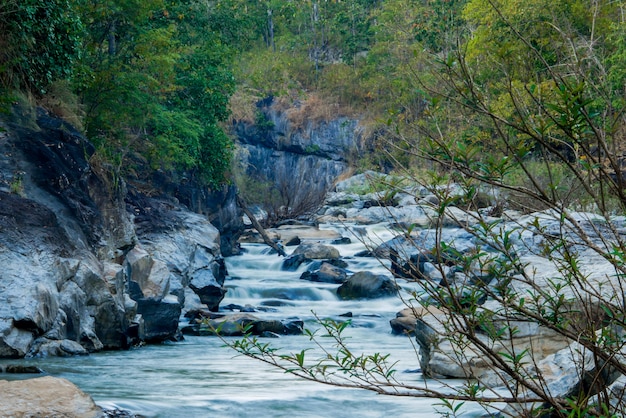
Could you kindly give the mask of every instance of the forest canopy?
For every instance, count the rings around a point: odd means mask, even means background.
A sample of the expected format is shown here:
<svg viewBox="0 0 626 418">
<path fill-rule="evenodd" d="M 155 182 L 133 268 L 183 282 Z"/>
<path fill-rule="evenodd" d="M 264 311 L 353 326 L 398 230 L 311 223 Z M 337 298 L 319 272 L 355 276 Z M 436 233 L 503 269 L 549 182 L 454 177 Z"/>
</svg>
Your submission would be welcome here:
<svg viewBox="0 0 626 418">
<path fill-rule="evenodd" d="M 228 106 L 232 95 L 249 104 L 269 96 L 281 96 L 295 100 L 312 94 L 373 126 L 392 121 L 401 130 L 412 130 L 435 112 L 446 119 L 447 135 L 489 145 L 490 130 L 476 131 L 482 120 L 463 118 L 464 109 L 452 100 L 440 102 L 449 92 L 441 91 L 441 66 L 453 61 L 456 54 L 462 55 L 477 84 L 490 96 L 490 106 L 510 113 L 514 102 L 507 94 L 508 86 L 539 89 L 544 94 L 558 94 L 546 69 L 558 72 L 567 80 L 590 85 L 598 111 L 622 113 L 624 98 L 624 14 L 622 2 L 579 0 L 546 1 L 454 0 L 182 0 L 1 0 L 0 5 L 0 95 L 5 105 L 16 90 L 28 90 L 40 101 L 82 126 L 100 150 L 100 155 L 116 167 L 129 167 L 131 161 L 146 160 L 152 168 L 188 170 L 213 186 L 225 181 L 233 143 L 224 132 L 224 121 L 243 112 L 238 105 Z M 575 75 L 572 68 L 585 69 L 586 81 Z M 624 125 L 619 117 L 614 130 Z"/>
</svg>

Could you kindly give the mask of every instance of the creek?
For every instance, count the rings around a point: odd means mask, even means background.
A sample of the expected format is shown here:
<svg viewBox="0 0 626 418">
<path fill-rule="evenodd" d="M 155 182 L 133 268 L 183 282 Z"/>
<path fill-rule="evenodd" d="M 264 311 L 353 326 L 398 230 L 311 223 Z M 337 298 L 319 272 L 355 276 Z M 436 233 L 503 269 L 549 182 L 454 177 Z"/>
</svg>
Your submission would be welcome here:
<svg viewBox="0 0 626 418">
<path fill-rule="evenodd" d="M 146 346 L 130 350 L 95 353 L 85 357 L 24 359 L 20 362 L 38 366 L 51 375 L 68 379 L 90 394 L 100 406 L 111 409 L 120 408 L 147 417 L 380 417 L 424 417 L 439 416 L 435 411 L 438 400 L 384 396 L 361 390 L 340 388 L 304 381 L 252 359 L 239 356 L 216 337 L 186 336 L 183 341 Z M 229 277 L 224 285 L 229 289 L 221 307 L 231 304 L 266 308 L 254 315 L 269 319 L 301 318 L 308 329 L 319 328 L 314 315 L 322 318 L 345 319 L 341 314 L 352 313 L 352 323 L 345 331 L 350 348 L 359 353 L 389 353 L 399 381 L 416 384 L 423 384 L 416 351 L 411 339 L 405 336 L 392 335 L 389 322 L 404 306 L 398 297 L 355 301 L 340 301 L 334 293 L 338 285 L 306 281 L 299 278 L 307 266 L 302 266 L 296 271 L 281 271 L 281 257 L 268 254 L 268 247 L 260 244 L 244 244 L 245 253 L 226 259 Z M 367 270 L 377 273 L 387 272 L 377 259 L 353 256 L 366 247 L 343 227 L 325 225 L 325 229 L 336 229 L 342 235 L 351 237 L 353 243 L 336 246 L 352 272 Z M 299 335 L 263 340 L 288 352 L 297 352 L 312 345 L 307 336 Z M 368 239 L 381 242 L 391 237 L 391 233 L 382 227 L 370 226 L 367 230 Z M 411 285 L 401 283 L 408 298 Z M 434 388 L 439 384 L 432 381 L 428 386 Z"/>
</svg>

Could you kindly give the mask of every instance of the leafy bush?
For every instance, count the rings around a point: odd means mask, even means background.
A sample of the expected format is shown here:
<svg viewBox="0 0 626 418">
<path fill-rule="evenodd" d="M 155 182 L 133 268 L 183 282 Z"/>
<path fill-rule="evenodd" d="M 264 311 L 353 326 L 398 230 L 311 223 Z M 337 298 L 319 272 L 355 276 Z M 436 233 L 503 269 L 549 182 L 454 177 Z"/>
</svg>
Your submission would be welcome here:
<svg viewBox="0 0 626 418">
<path fill-rule="evenodd" d="M 0 84 L 6 89 L 27 89 L 38 94 L 44 93 L 49 84 L 56 80 L 67 79 L 72 75 L 79 58 L 83 29 L 81 18 L 69 0 L 21 0 L 5 2 L 0 9 L 2 20 L 0 25 Z"/>
</svg>

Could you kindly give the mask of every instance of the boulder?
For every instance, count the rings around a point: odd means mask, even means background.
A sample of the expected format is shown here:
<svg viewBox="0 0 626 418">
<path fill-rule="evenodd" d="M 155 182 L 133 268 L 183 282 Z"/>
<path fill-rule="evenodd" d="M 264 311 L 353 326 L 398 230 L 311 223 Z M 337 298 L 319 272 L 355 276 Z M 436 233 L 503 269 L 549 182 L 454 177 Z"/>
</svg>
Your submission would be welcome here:
<svg viewBox="0 0 626 418">
<path fill-rule="evenodd" d="M 347 279 L 337 290 L 337 295 L 342 299 L 366 299 L 393 296 L 397 295 L 399 289 L 396 283 L 391 279 L 383 275 L 377 275 L 367 271 L 364 271 L 356 273 Z"/>
<path fill-rule="evenodd" d="M 343 283 L 347 278 L 347 272 L 342 268 L 333 265 L 327 262 L 322 262 L 318 270 L 311 271 L 307 271 L 303 273 L 299 278 L 303 280 L 307 280 L 315 282 L 319 282 L 339 284 Z"/>
<path fill-rule="evenodd" d="M 146 298 L 150 298 L 158 301 L 164 297 L 169 291 L 170 272 L 166 264 L 162 261 L 155 259 L 145 250 L 139 246 L 136 246 L 126 254 L 125 262 L 127 269 L 128 284 L 130 296 L 136 300 Z"/>
<path fill-rule="evenodd" d="M 151 254 L 153 258 L 164 262 L 170 273 L 170 290 L 178 296 L 180 304 L 185 304 L 187 288 L 192 289 L 202 303 L 207 305 L 211 310 L 217 310 L 226 292 L 222 285 L 227 274 L 224 262 L 220 252 L 220 238 L 219 233 L 204 216 L 180 210 L 167 210 L 152 202 L 151 204 L 158 208 L 157 213 L 161 214 L 159 222 L 163 225 L 159 228 L 152 227 L 148 224 L 142 227 L 139 237 L 142 246 Z M 153 218 L 145 216 L 146 223 Z"/>
<path fill-rule="evenodd" d="M 295 246 L 300 245 L 302 241 L 301 240 L 298 236 L 293 236 L 291 237 L 285 240 L 284 246 Z"/>
<path fill-rule="evenodd" d="M 45 372 L 37 366 L 33 366 L 21 364 L 6 364 L 4 365 L 0 365 L 0 373 L 19 374 L 42 374 Z"/>
<path fill-rule="evenodd" d="M 292 254 L 284 259 L 281 266 L 281 270 L 288 271 L 294 271 L 298 269 L 302 264 L 306 262 L 310 262 L 310 260 L 305 257 L 304 254 Z"/>
<path fill-rule="evenodd" d="M 226 315 L 218 317 L 211 317 L 200 320 L 189 326 L 183 328 L 182 333 L 190 335 L 215 335 L 218 333 L 222 336 L 242 336 L 246 332 L 259 336 L 264 335 L 298 335 L 303 333 L 303 321 L 297 319 L 275 320 L 266 320 L 247 313 L 237 313 L 239 314 Z"/>
<path fill-rule="evenodd" d="M 398 335 L 413 335 L 415 332 L 416 323 L 417 319 L 417 315 L 414 308 L 406 308 L 401 311 L 397 313 L 395 318 L 390 321 L 390 325 L 392 329 L 392 333 Z"/>
<path fill-rule="evenodd" d="M 315 225 L 310 225 L 298 223 L 293 223 L 289 224 L 284 224 L 277 227 L 268 229 L 267 233 L 275 233 L 287 246 L 287 242 L 297 239 L 301 241 L 298 245 L 303 242 L 308 241 L 329 241 L 340 238 L 340 234 L 333 230 L 318 229 L 320 228 Z"/>
<path fill-rule="evenodd" d="M 61 307 L 68 317 L 66 325 L 67 338 L 74 339 L 84 345 L 90 351 L 97 351 L 103 348 L 111 348 L 116 349 L 128 347 L 125 335 L 128 325 L 127 315 L 125 311 L 124 290 L 115 282 L 123 279 L 123 273 L 119 267 L 114 270 L 110 264 L 106 270 L 100 262 L 91 256 L 82 259 L 78 264 L 74 276 L 64 284 L 61 290 Z M 118 275 L 115 277 L 107 276 L 110 274 Z"/>
<path fill-rule="evenodd" d="M 34 340 L 34 337 L 32 332 L 20 329 L 15 327 L 11 319 L 0 319 L 0 357 L 5 358 L 17 358 L 25 356 Z"/>
<path fill-rule="evenodd" d="M 53 340 L 43 337 L 35 341 L 26 357 L 48 357 L 52 356 L 57 357 L 68 357 L 80 355 L 88 355 L 89 353 L 84 347 L 75 341 L 66 339 L 62 340 Z"/>
<path fill-rule="evenodd" d="M 621 373 L 605 364 L 599 359 L 595 358 L 592 352 L 577 342 L 573 342 L 568 346 L 546 357 L 537 363 L 534 372 L 542 376 L 546 391 L 552 397 L 558 399 L 574 399 L 582 393 L 589 396 L 595 396 L 604 391 L 610 397 L 600 402 L 608 401 L 612 406 L 617 406 L 624 398 L 623 379 L 620 383 Z M 526 416 L 529 411 L 537 410 L 542 407 L 542 403 L 534 403 L 513 404 L 507 405 L 502 412 L 506 416 Z M 484 378 L 490 384 L 503 381 L 492 372 Z"/>
<path fill-rule="evenodd" d="M 92 398 L 66 379 L 49 376 L 45 376 L 31 379 L 10 381 L 0 380 L 0 408 L 3 416 L 14 417 L 86 418 L 99 418 L 104 417 L 102 410 L 96 405 Z"/>
<path fill-rule="evenodd" d="M 190 276 L 189 288 L 199 297 L 201 303 L 206 305 L 212 311 L 218 311 L 220 303 L 223 299 L 226 293 L 226 291 L 218 281 L 209 267 L 204 267 L 195 270 Z"/>
<path fill-rule="evenodd" d="M 139 299 L 137 307 L 137 313 L 142 316 L 143 323 L 143 327 L 138 336 L 142 341 L 153 342 L 162 341 L 175 338 L 177 333 L 179 320 L 181 313 L 181 306 L 176 297 L 171 294 L 161 300 L 156 300 L 151 298 Z"/>
<path fill-rule="evenodd" d="M 203 248 L 197 248 L 193 255 L 192 259 L 188 268 L 187 276 L 189 280 L 189 287 L 199 298 L 201 303 L 205 304 L 211 311 L 217 311 L 221 302 L 226 294 L 226 290 L 222 287 L 225 275 L 221 271 L 223 264 L 216 262 L 215 257 Z"/>
<path fill-rule="evenodd" d="M 491 386 L 500 386 L 503 382 L 496 377 L 492 378 L 493 363 L 473 344 L 463 340 L 462 336 L 446 325 L 452 321 L 450 314 L 442 311 L 433 311 L 429 310 L 426 314 L 417 316 L 415 330 L 416 339 L 420 348 L 420 364 L 425 375 L 433 377 L 468 378 L 479 378 L 482 382 Z M 498 353 L 522 352 L 527 349 L 527 364 L 532 364 L 533 360 L 542 359 L 569 346 L 569 341 L 557 332 L 529 321 L 501 320 L 494 318 L 492 322 L 496 328 L 515 330 L 504 335 L 496 341 L 490 340 L 487 335 L 482 333 L 478 330 L 477 335 L 481 342 L 491 347 Z"/>
<path fill-rule="evenodd" d="M 298 246 L 291 255 L 301 255 L 308 259 L 336 259 L 340 257 L 339 251 L 335 248 L 331 246 L 318 243 L 303 243 Z"/>
</svg>

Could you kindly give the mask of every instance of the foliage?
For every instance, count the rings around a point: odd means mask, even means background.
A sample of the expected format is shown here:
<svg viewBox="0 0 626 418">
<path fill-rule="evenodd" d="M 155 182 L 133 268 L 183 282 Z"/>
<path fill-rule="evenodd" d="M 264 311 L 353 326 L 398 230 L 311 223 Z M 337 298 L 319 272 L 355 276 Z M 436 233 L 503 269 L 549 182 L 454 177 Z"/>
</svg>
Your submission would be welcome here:
<svg viewBox="0 0 626 418">
<path fill-rule="evenodd" d="M 24 89 L 39 94 L 44 92 L 49 84 L 56 80 L 70 77 L 79 58 L 79 47 L 83 28 L 80 16 L 71 6 L 70 0 L 24 0 L 16 1 L 4 0 L 0 6 L 0 86 L 5 89 Z"/>
<path fill-rule="evenodd" d="M 199 1 L 189 0 L 174 3 L 163 0 L 101 0 L 3 0 L 0 5 L 0 93 L 0 104 L 10 103 L 14 89 L 31 91 L 41 104 L 78 126 L 83 126 L 101 154 L 119 169 L 130 171 L 140 162 L 147 159 L 150 167 L 168 170 L 184 170 L 191 176 L 211 185 L 217 185 L 225 181 L 232 143 L 218 125 L 228 117 L 228 100 L 234 89 L 234 81 L 227 65 L 232 50 L 223 43 L 230 39 L 234 21 L 221 21 Z"/>
<path fill-rule="evenodd" d="M 220 44 L 222 35 L 209 25 L 212 21 L 200 3 L 192 0 L 170 5 L 160 0 L 141 1 L 130 0 L 123 2 L 104 3 L 87 1 L 79 4 L 89 30 L 84 42 L 86 51 L 81 74 L 76 80 L 87 108 L 86 123 L 87 133 L 106 154 L 117 153 L 124 163 L 122 167 L 130 168 L 135 154 L 145 156 L 153 168 L 185 170 L 192 176 L 211 185 L 223 183 L 230 159 L 231 141 L 216 124 L 228 117 L 228 99 L 234 88 L 234 80 L 228 71 L 223 69 L 229 51 Z"/>
</svg>

